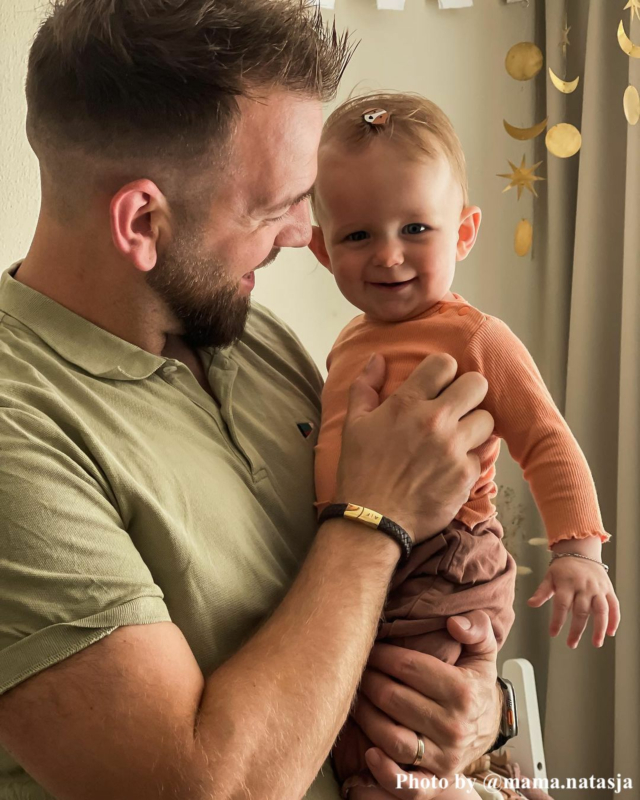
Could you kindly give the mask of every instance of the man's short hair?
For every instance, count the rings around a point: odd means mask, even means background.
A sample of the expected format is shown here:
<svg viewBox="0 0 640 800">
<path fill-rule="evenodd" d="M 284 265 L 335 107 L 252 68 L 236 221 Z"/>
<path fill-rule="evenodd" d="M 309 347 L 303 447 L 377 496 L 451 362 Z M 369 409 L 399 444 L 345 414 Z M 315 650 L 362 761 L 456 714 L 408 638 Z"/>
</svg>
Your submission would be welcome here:
<svg viewBox="0 0 640 800">
<path fill-rule="evenodd" d="M 353 50 L 348 34 L 338 35 L 334 26 L 325 25 L 314 0 L 52 0 L 52 10 L 39 29 L 30 51 L 26 88 L 28 109 L 26 133 L 42 164 L 54 178 L 72 177 L 72 158 L 108 160 L 115 164 L 151 162 L 182 167 L 210 155 L 221 163 L 238 113 L 237 97 L 259 97 L 277 88 L 324 101 L 332 99 Z"/>
</svg>

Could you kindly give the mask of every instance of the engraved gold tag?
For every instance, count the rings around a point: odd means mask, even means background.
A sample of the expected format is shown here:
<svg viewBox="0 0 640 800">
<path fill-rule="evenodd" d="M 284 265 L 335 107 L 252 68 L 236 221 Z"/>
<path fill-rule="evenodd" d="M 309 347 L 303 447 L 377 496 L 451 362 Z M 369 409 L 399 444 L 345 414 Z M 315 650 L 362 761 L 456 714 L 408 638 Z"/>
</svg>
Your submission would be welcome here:
<svg viewBox="0 0 640 800">
<path fill-rule="evenodd" d="M 352 504 L 348 504 L 343 516 L 349 518 L 360 521 L 370 527 L 377 529 L 382 519 L 382 515 L 370 509 L 360 506 Z"/>
</svg>

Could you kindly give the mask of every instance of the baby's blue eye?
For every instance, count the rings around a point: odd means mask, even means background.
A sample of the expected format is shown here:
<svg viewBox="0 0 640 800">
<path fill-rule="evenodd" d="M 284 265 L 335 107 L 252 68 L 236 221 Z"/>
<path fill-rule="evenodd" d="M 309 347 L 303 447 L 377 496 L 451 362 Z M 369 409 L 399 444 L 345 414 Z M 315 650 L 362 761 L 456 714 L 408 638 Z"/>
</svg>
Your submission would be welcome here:
<svg viewBox="0 0 640 800">
<path fill-rule="evenodd" d="M 368 235 L 365 231 L 357 231 L 348 235 L 344 238 L 348 241 L 356 242 L 364 240 Z"/>
<path fill-rule="evenodd" d="M 428 231 L 429 227 L 421 223 L 412 223 L 405 226 L 402 231 L 403 233 L 412 234 L 418 234 Z"/>
</svg>

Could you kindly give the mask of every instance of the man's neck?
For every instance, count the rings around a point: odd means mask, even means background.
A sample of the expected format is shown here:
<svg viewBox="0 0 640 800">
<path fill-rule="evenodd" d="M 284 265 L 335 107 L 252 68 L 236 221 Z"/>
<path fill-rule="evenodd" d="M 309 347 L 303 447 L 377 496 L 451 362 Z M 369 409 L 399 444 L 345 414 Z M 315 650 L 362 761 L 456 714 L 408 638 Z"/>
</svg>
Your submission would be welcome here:
<svg viewBox="0 0 640 800">
<path fill-rule="evenodd" d="M 15 279 L 114 335 L 156 355 L 161 355 L 167 343 L 168 327 L 165 310 L 147 284 L 142 273 L 125 260 L 117 258 L 107 243 L 96 240 L 88 242 L 86 237 L 72 241 L 57 228 L 39 221 L 35 236 L 29 251 L 15 275 Z"/>
</svg>

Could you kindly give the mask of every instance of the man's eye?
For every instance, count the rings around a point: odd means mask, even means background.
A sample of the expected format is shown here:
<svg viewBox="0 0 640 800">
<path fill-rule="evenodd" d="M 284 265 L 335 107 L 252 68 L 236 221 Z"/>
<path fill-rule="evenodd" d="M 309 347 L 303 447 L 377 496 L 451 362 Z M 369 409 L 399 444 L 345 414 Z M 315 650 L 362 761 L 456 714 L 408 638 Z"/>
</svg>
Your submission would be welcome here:
<svg viewBox="0 0 640 800">
<path fill-rule="evenodd" d="M 363 241 L 369 235 L 364 231 L 356 231 L 356 232 L 349 234 L 345 238 L 345 240 L 355 242 Z"/>
<path fill-rule="evenodd" d="M 289 212 L 289 210 L 288 209 L 285 213 L 280 216 L 273 218 L 268 219 L 267 222 L 269 224 L 273 224 L 281 221 L 286 217 Z"/>
<path fill-rule="evenodd" d="M 431 229 L 428 226 L 421 223 L 412 223 L 405 226 L 402 230 L 403 233 L 412 234 L 418 234 L 423 233 Z"/>
</svg>

